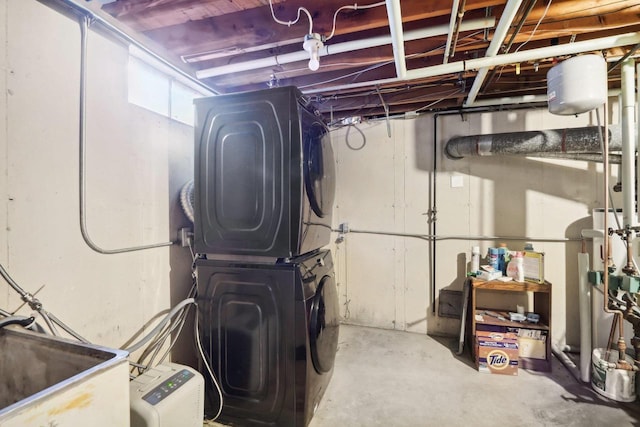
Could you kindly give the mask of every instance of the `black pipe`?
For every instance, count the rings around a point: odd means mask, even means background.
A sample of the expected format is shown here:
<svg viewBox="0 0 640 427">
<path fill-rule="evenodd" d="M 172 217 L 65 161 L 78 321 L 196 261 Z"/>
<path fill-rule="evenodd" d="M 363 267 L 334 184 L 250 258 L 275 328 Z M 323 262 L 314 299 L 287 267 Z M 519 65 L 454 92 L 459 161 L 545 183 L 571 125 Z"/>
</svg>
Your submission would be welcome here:
<svg viewBox="0 0 640 427">
<path fill-rule="evenodd" d="M 431 267 L 431 275 L 432 313 L 435 314 L 436 310 L 435 306 L 436 290 L 436 252 L 437 246 L 436 231 L 437 197 L 436 199 L 437 179 L 437 144 L 438 140 L 437 121 L 438 117 L 442 116 L 492 112 L 505 111 L 510 111 L 526 109 L 535 109 L 528 105 L 519 105 L 506 108 L 502 106 L 480 107 L 474 107 L 466 109 L 460 108 L 460 109 L 435 112 L 433 118 L 433 175 L 429 215 L 431 240 L 431 255 L 430 259 Z"/>
</svg>

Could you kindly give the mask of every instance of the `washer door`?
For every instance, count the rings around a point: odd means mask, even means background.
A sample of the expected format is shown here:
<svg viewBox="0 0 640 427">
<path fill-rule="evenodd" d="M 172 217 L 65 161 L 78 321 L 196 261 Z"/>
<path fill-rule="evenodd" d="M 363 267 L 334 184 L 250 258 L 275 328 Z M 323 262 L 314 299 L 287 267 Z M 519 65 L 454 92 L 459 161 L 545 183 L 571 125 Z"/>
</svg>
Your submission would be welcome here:
<svg viewBox="0 0 640 427">
<path fill-rule="evenodd" d="M 310 330 L 309 332 L 312 361 L 315 369 L 320 374 L 328 372 L 333 368 L 338 343 L 339 327 L 338 299 L 336 286 L 332 276 L 324 276 L 321 280 L 312 301 L 310 315 Z"/>
<path fill-rule="evenodd" d="M 318 217 L 322 218 L 331 213 L 333 206 L 335 194 L 335 172 L 334 157 L 331 145 L 330 135 L 326 126 L 322 122 L 314 121 L 306 126 L 303 132 L 305 156 L 304 169 L 305 185 L 310 204 L 314 212 Z"/>
</svg>

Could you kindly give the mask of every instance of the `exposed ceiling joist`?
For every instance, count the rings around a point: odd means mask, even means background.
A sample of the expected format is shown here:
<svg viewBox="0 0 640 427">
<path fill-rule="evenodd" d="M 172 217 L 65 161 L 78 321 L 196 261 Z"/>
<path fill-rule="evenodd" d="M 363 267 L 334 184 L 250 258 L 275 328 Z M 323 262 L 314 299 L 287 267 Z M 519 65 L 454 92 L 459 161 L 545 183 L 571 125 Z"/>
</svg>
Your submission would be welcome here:
<svg viewBox="0 0 640 427">
<path fill-rule="evenodd" d="M 304 15 L 297 24 L 289 26 L 274 22 L 268 0 L 119 0 L 104 6 L 102 10 L 162 46 L 173 55 L 174 61 L 182 61 L 209 86 L 223 92 L 252 90 L 272 85 L 297 85 L 305 92 L 323 100 L 321 110 L 349 114 L 366 111 L 367 115 L 385 115 L 385 109 L 397 112 L 462 107 L 464 99 L 480 104 L 487 99 L 537 97 L 545 94 L 546 72 L 555 60 L 581 52 L 597 51 L 609 56 L 622 56 L 633 47 L 633 37 L 625 36 L 622 41 L 605 46 L 587 41 L 640 31 L 640 4 L 635 0 L 436 0 L 387 0 L 381 7 L 353 10 L 341 10 L 336 16 L 335 38 L 325 42 L 328 51 L 321 52 L 319 71 L 311 72 L 307 66 L 308 58 L 302 48 L 303 37 L 309 32 L 309 23 Z M 294 20 L 299 6 L 307 9 L 313 21 L 313 32 L 326 36 L 332 32 L 334 16 L 341 7 L 355 4 L 344 0 L 273 0 L 274 14 L 282 21 Z M 504 21 L 503 28 L 468 29 L 469 23 L 486 17 L 495 22 Z M 389 44 L 367 46 L 364 41 L 384 36 Z M 445 32 L 429 33 L 414 39 L 412 33 L 445 27 Z M 609 74 L 609 85 L 619 85 L 619 69 Z M 339 50 L 348 44 L 361 46 L 356 50 Z M 497 62 L 484 62 L 487 55 L 498 58 Z M 362 5 L 373 5 L 377 0 L 369 0 Z M 382 91 L 383 103 L 377 93 L 378 88 Z M 578 50 L 566 47 L 577 43 Z M 352 94 L 348 99 L 337 95 Z"/>
</svg>

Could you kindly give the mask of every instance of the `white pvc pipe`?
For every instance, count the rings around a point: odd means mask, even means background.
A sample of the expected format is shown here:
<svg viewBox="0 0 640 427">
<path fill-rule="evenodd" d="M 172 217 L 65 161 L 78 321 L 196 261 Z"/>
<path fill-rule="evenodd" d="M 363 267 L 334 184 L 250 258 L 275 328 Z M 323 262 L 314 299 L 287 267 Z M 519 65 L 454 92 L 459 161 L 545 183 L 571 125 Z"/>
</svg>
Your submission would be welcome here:
<svg viewBox="0 0 640 427">
<path fill-rule="evenodd" d="M 622 142 L 622 177 L 623 215 L 623 227 L 629 226 L 633 226 L 637 224 L 635 210 L 635 174 L 636 148 L 634 126 L 635 116 L 635 78 L 634 74 L 635 68 L 633 59 L 628 59 L 623 62 L 621 72 L 621 93 L 622 97 L 621 112 Z"/>
<path fill-rule="evenodd" d="M 399 0 L 386 0 L 386 5 L 390 30 L 394 55 L 394 59 L 396 68 L 396 76 L 401 79 L 405 78 L 407 69 L 404 45 L 404 40 L 401 8 Z"/>
<path fill-rule="evenodd" d="M 637 114 L 636 125 L 635 129 L 636 133 L 636 148 L 640 146 L 640 63 L 638 63 L 636 67 L 636 76 L 637 80 L 636 84 L 637 92 L 637 98 L 636 102 Z M 640 174 L 636 174 L 636 188 L 638 188 L 637 186 L 640 182 L 639 178 Z M 640 219 L 637 212 L 635 220 L 640 222 Z M 638 165 L 638 161 L 636 158 L 636 172 Z"/>
<path fill-rule="evenodd" d="M 452 39 L 456 21 L 457 21 L 457 14 L 459 6 L 459 0 L 453 0 L 451 11 L 449 27 L 447 35 L 447 40 L 445 46 L 445 50 L 444 54 L 443 63 L 447 63 L 449 58 L 450 51 Z"/>
<path fill-rule="evenodd" d="M 591 333 L 591 291 L 588 279 L 589 263 L 589 253 L 578 253 L 579 306 L 580 330 L 580 374 L 582 382 L 589 382 L 590 378 L 590 369 L 592 348 Z"/>
<path fill-rule="evenodd" d="M 475 107 L 496 106 L 501 105 L 515 105 L 525 103 L 539 103 L 547 101 L 547 95 L 522 95 L 524 96 L 507 97 L 495 98 L 478 100 L 474 102 L 472 106 Z M 620 89 L 612 89 L 608 91 L 608 96 L 616 96 L 620 93 Z"/>
<path fill-rule="evenodd" d="M 509 0 L 502 14 L 501 18 L 495 31 L 491 42 L 486 52 L 485 57 L 492 57 L 496 55 L 503 43 L 505 38 L 523 0 Z M 474 103 L 488 72 L 488 68 L 486 67 L 480 69 L 475 78 L 464 106 L 466 107 L 475 105 Z"/>
<path fill-rule="evenodd" d="M 301 48 L 299 52 L 294 52 L 287 54 L 249 61 L 242 62 L 200 70 L 196 72 L 196 76 L 201 79 L 250 70 L 271 67 L 276 65 L 308 60 L 308 53 Z M 319 52 L 320 57 L 334 54 L 355 51 L 366 48 L 388 45 L 392 43 L 392 36 L 379 36 L 366 39 L 350 41 L 331 45 L 325 45 Z M 446 34 L 448 28 L 445 24 L 428 28 L 405 32 L 403 37 L 405 41 L 409 41 L 438 36 Z M 495 17 L 485 18 L 467 21 L 461 24 L 461 31 L 472 31 L 492 27 L 495 23 Z"/>
<path fill-rule="evenodd" d="M 489 57 L 478 58 L 416 69 L 407 71 L 407 80 L 425 78 L 457 73 L 469 70 L 479 69 L 483 67 L 490 67 L 561 56 L 630 45 L 640 43 L 640 32 L 632 32 L 622 34 L 577 42 L 551 46 Z M 305 90 L 305 93 L 327 92 L 376 85 L 395 83 L 403 80 L 394 78 L 327 87 L 317 89 Z"/>
</svg>

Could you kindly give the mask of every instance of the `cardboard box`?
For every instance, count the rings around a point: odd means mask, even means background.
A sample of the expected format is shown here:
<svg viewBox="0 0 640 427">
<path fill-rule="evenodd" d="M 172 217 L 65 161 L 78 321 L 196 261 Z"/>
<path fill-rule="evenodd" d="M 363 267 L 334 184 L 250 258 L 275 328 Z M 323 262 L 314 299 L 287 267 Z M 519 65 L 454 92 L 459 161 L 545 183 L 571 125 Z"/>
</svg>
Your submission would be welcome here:
<svg viewBox="0 0 640 427">
<path fill-rule="evenodd" d="M 525 281 L 528 281 L 541 284 L 545 283 L 544 274 L 544 253 L 540 252 L 533 252 L 529 251 L 524 253 L 523 264 Z"/>
<path fill-rule="evenodd" d="M 479 372 L 495 374 L 512 375 L 518 375 L 518 338 L 516 334 L 508 333 L 481 331 L 476 331 L 476 362 Z"/>
<path fill-rule="evenodd" d="M 547 336 L 546 331 L 520 328 L 518 332 L 518 338 L 519 356 L 522 357 L 537 359 L 546 359 L 546 342 Z"/>
</svg>

